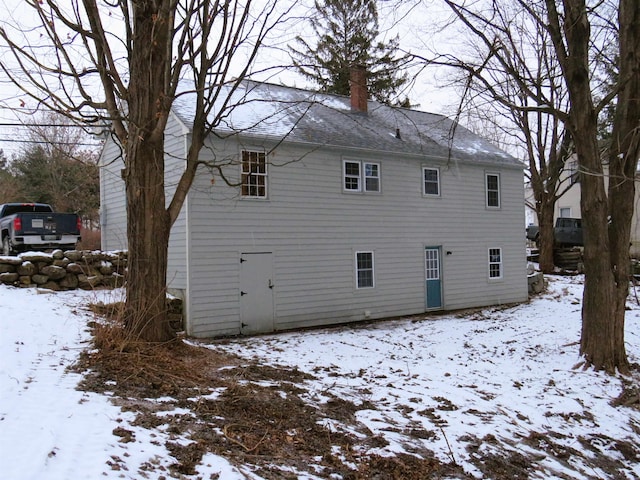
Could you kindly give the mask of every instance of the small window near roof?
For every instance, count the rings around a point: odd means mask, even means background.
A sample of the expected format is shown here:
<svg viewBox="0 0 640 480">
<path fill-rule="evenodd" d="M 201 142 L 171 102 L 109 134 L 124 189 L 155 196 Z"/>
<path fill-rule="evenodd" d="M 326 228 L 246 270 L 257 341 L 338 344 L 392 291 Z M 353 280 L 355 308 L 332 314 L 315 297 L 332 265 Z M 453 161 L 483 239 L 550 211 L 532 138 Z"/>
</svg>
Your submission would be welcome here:
<svg viewBox="0 0 640 480">
<path fill-rule="evenodd" d="M 439 175 L 439 169 L 435 168 L 423 167 L 423 194 L 431 196 L 440 196 Z"/>
<path fill-rule="evenodd" d="M 267 174 L 266 155 L 264 152 L 243 150 L 242 153 L 241 176 L 241 192 L 243 197 L 266 198 L 267 194 Z"/>
<path fill-rule="evenodd" d="M 360 162 L 344 161 L 344 189 L 348 191 L 355 191 L 359 192 L 361 190 L 360 181 Z"/>
<path fill-rule="evenodd" d="M 365 190 L 365 191 L 370 192 L 380 192 L 380 178 L 379 165 L 374 163 L 364 163 Z"/>
<path fill-rule="evenodd" d="M 376 163 L 348 160 L 344 160 L 343 165 L 344 191 L 351 192 L 380 192 L 380 165 Z"/>
<path fill-rule="evenodd" d="M 486 203 L 487 207 L 500 208 L 500 178 L 499 174 L 487 173 L 486 176 Z"/>
</svg>

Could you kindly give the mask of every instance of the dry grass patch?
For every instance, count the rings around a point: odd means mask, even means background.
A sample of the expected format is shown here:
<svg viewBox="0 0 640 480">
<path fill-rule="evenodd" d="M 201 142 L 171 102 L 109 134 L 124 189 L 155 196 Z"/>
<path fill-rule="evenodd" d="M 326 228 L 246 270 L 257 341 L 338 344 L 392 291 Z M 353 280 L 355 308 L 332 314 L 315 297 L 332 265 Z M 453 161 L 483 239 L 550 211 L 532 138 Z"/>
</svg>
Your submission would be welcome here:
<svg viewBox="0 0 640 480">
<path fill-rule="evenodd" d="M 133 342 L 127 336 L 120 321 L 123 304 L 93 305 L 94 312 L 108 319 L 92 322 L 95 348 L 82 354 L 75 370 L 85 373 L 80 389 L 112 394 L 114 403 L 137 416 L 132 425 L 149 429 L 161 428 L 164 433 L 164 446 L 175 460 L 170 469 L 177 475 L 194 475 L 203 455 L 210 452 L 224 457 L 233 464 L 247 466 L 266 479 L 298 478 L 291 471 L 311 473 L 321 478 L 340 477 L 347 479 L 433 478 L 437 472 L 447 471 L 462 478 L 466 477 L 459 467 L 440 463 L 428 451 L 422 456 L 377 457 L 363 454 L 372 444 L 380 441 L 363 425 L 357 423 L 354 415 L 357 410 L 376 408 L 367 402 L 358 405 L 327 393 L 329 402 L 311 405 L 305 382 L 315 377 L 296 368 L 261 365 L 218 350 L 191 345 L 180 339 L 164 345 L 150 345 Z M 135 435 L 123 426 L 113 431 L 123 444 L 135 441 Z M 189 413 L 171 414 L 177 408 L 186 409 Z"/>
</svg>

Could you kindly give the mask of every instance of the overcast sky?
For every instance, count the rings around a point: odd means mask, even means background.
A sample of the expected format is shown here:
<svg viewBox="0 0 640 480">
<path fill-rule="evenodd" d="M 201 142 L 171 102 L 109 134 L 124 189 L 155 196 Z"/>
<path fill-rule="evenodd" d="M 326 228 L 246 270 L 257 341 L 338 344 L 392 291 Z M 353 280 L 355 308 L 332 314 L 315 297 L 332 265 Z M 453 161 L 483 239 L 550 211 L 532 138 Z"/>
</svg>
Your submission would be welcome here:
<svg viewBox="0 0 640 480">
<path fill-rule="evenodd" d="M 451 30 L 439 31 L 436 19 L 441 23 L 448 13 L 438 0 L 379 1 L 379 12 L 381 39 L 383 40 L 399 35 L 401 49 L 426 56 L 431 52 L 448 48 L 455 42 L 456 36 Z M 0 147 L 9 158 L 21 150 L 27 129 L 12 126 L 33 119 L 32 110 L 34 104 L 4 77 L 0 77 Z M 415 69 L 411 74 L 412 82 L 406 93 L 417 109 L 436 113 L 451 114 L 457 105 L 458 98 L 454 89 L 445 88 L 448 73 L 441 70 L 424 70 L 417 74 Z M 312 4 L 312 0 L 304 0 L 298 10 L 301 19 L 279 36 L 279 43 L 261 56 L 261 62 L 279 64 L 287 61 L 286 57 L 287 43 L 298 33 L 303 34 L 311 29 L 304 20 Z M 14 17 L 21 20 L 31 13 L 21 0 L 0 0 L 0 8 L 4 13 L 0 23 L 8 24 Z M 271 73 L 258 79 L 304 88 L 312 88 L 308 81 L 291 71 L 281 71 L 276 74 Z M 0 47 L 0 57 L 6 60 L 6 48 Z"/>
</svg>

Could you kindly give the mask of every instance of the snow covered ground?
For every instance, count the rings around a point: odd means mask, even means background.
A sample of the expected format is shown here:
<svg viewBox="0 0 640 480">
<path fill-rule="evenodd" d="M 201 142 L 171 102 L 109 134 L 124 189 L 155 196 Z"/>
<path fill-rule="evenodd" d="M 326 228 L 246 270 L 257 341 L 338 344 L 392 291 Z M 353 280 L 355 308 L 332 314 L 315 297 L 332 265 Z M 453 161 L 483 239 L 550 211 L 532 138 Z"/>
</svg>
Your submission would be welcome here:
<svg viewBox="0 0 640 480">
<path fill-rule="evenodd" d="M 577 368 L 582 286 L 582 277 L 551 277 L 548 293 L 518 306 L 361 325 L 210 342 L 205 345 L 265 365 L 295 367 L 314 377 L 302 381 L 309 404 L 318 404 L 337 397 L 361 406 L 354 418 L 372 435 L 385 440 L 370 451 L 384 456 L 430 450 L 443 462 L 455 461 L 470 476 L 489 479 L 473 458 L 481 453 L 486 458 L 496 447 L 514 452 L 510 460 L 535 458 L 535 466 L 527 465 L 529 478 L 640 478 L 640 412 L 638 404 L 615 406 L 611 403 L 622 394 L 623 386 L 638 388 L 639 375 L 623 378 Z M 85 392 L 75 389 L 82 376 L 66 370 L 90 344 L 87 323 L 94 318 L 85 306 L 113 293 L 87 292 L 42 293 L 34 289 L 20 289 L 0 285 L 0 479 L 192 478 L 261 479 L 259 470 L 210 453 L 204 455 L 195 475 L 174 474 L 168 467 L 174 463 L 165 441 L 171 433 L 165 426 L 152 427 L 135 424 L 135 414 L 114 405 L 113 396 Z M 640 307 L 631 295 L 627 315 L 627 352 L 631 363 L 640 363 Z M 328 432 L 343 429 L 338 419 L 325 422 Z M 115 433 L 120 428 L 132 433 L 132 442 Z M 318 475 L 299 473 L 297 478 L 326 478 L 319 470 Z M 166 411 L 164 415 L 183 415 L 186 411 Z M 186 433 L 180 441 L 187 444 L 191 441 Z M 610 464 L 601 460 L 609 454 Z"/>
</svg>

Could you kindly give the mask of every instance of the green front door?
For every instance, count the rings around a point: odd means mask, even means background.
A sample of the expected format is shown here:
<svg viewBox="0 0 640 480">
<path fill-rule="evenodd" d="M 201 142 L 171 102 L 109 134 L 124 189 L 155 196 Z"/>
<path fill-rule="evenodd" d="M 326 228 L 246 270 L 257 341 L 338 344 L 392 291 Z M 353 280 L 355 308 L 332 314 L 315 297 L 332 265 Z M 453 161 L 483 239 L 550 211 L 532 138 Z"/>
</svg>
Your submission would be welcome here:
<svg viewBox="0 0 640 480">
<path fill-rule="evenodd" d="M 441 251 L 440 247 L 427 247 L 425 251 L 426 307 L 427 310 L 438 309 L 442 308 L 442 293 L 441 270 L 441 263 L 440 259 L 441 255 Z"/>
</svg>

